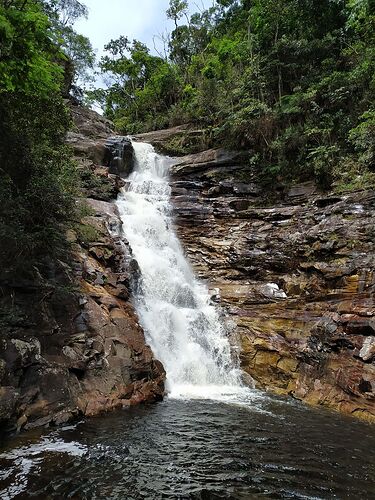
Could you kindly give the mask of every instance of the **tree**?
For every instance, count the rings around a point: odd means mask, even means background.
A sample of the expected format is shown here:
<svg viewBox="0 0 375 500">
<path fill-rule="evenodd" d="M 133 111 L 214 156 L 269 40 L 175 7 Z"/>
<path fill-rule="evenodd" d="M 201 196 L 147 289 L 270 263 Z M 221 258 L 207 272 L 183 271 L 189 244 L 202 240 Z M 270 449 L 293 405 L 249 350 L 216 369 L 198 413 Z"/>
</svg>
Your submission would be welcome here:
<svg viewBox="0 0 375 500">
<path fill-rule="evenodd" d="M 82 17 L 87 18 L 88 14 L 88 10 L 86 6 L 82 3 L 77 0 L 44 0 L 43 2 L 46 10 L 50 17 L 54 18 L 56 25 L 61 26 L 67 26 L 71 27 L 77 19 Z"/>
<path fill-rule="evenodd" d="M 127 41 L 121 54 L 117 41 L 111 46 L 112 54 L 102 67 L 106 74 L 112 74 L 112 83 L 105 96 L 107 114 L 126 132 L 191 122 L 209 129 L 213 144 L 236 148 L 251 148 L 256 152 L 252 163 L 266 182 L 275 175 L 290 181 L 313 179 L 325 186 L 342 178 L 340 165 L 347 165 L 351 172 L 364 172 L 363 176 L 370 179 L 375 149 L 373 138 L 374 125 L 375 21 L 373 0 L 216 0 L 211 7 L 189 16 L 186 1 L 171 0 L 166 14 L 175 24 L 169 40 L 169 56 L 167 60 L 155 59 L 144 46 L 139 51 Z"/>
<path fill-rule="evenodd" d="M 87 18 L 88 14 L 88 10 L 86 6 L 77 0 L 42 0 L 43 8 L 51 23 L 53 32 L 54 42 L 67 57 L 69 61 L 68 65 L 71 72 L 71 84 L 76 88 L 78 84 L 85 84 L 93 79 L 92 75 L 95 65 L 96 57 L 90 41 L 87 37 L 77 33 L 73 28 L 74 22 L 81 17 Z"/>
<path fill-rule="evenodd" d="M 179 90 L 179 79 L 174 67 L 162 58 L 151 55 L 148 48 L 137 40 L 130 41 L 127 37 L 122 36 L 118 39 L 110 41 L 105 47 L 107 54 L 100 60 L 100 67 L 103 73 L 109 78 L 110 86 L 107 91 L 98 90 L 91 93 L 91 98 L 104 100 L 106 114 L 117 123 L 121 131 L 128 133 L 137 131 L 142 121 L 152 121 L 157 120 L 158 115 L 176 102 Z"/>
<path fill-rule="evenodd" d="M 0 5 L 0 222 L 0 281 L 6 274 L 13 279 L 21 273 L 32 274 L 38 266 L 43 272 L 43 262 L 61 253 L 65 242 L 64 227 L 74 211 L 73 191 L 75 183 L 75 170 L 65 143 L 65 136 L 70 124 L 69 113 L 64 104 L 61 93 L 64 69 L 62 63 L 64 56 L 55 44 L 50 21 L 38 1 L 2 1 Z"/>
<path fill-rule="evenodd" d="M 168 18 L 174 21 L 176 30 L 178 27 L 178 22 L 183 16 L 187 14 L 188 7 L 188 3 L 187 0 L 170 0 L 169 7 L 166 13 Z"/>
<path fill-rule="evenodd" d="M 44 94 L 58 90 L 61 83 L 63 70 L 55 60 L 62 58 L 62 55 L 51 39 L 51 33 L 49 20 L 43 13 L 36 2 L 15 1 L 10 2 L 3 1 L 0 7 L 0 91 L 6 91 L 21 90 L 28 93 L 39 87 Z"/>
</svg>

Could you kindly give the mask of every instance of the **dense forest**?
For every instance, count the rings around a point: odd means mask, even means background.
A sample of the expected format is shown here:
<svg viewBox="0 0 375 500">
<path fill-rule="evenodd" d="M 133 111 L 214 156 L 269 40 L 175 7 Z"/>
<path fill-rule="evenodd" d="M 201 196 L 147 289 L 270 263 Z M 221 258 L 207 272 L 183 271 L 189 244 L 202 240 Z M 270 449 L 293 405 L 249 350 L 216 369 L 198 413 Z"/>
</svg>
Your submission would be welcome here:
<svg viewBox="0 0 375 500">
<path fill-rule="evenodd" d="M 101 103 L 107 116 L 114 121 L 120 133 L 127 134 L 190 123 L 206 130 L 209 144 L 250 150 L 249 167 L 269 183 L 278 178 L 287 181 L 314 179 L 323 187 L 334 185 L 337 190 L 357 189 L 374 183 L 375 137 L 374 79 L 375 57 L 375 16 L 373 0 L 217 0 L 212 7 L 189 16 L 187 0 L 171 0 L 167 14 L 176 26 L 170 35 L 160 37 L 165 47 L 158 57 L 140 41 L 131 41 L 125 35 L 106 44 L 106 55 L 100 60 L 100 69 L 111 81 L 109 88 L 95 91 L 90 97 Z"/>
<path fill-rule="evenodd" d="M 71 153 L 65 144 L 66 133 L 71 126 L 70 114 L 64 98 L 68 97 L 78 78 L 83 78 L 94 62 L 94 55 L 88 39 L 76 33 L 72 27 L 75 19 L 88 13 L 86 7 L 76 0 L 0 0 L 0 238 L 1 280 L 11 280 L 20 275 L 28 275 L 37 268 L 45 270 L 47 260 L 65 253 L 65 228 L 74 216 L 74 199 L 76 194 L 77 176 Z"/>
</svg>

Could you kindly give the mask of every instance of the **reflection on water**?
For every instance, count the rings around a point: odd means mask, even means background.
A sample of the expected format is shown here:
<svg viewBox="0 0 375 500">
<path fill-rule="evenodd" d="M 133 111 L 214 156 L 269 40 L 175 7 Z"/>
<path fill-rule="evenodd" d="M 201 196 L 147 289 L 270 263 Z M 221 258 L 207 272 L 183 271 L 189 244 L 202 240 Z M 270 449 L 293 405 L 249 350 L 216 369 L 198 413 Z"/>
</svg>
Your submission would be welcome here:
<svg viewBox="0 0 375 500">
<path fill-rule="evenodd" d="M 169 400 L 154 406 L 144 406 L 94 419 L 87 422 L 57 430 L 20 436 L 4 443 L 0 453 L 0 498 L 54 498 L 97 499 L 106 498 L 129 499 L 159 499 L 163 498 L 210 499 L 296 498 L 301 499 L 375 499 L 375 432 L 373 427 L 333 413 L 311 409 L 298 404 L 266 396 L 254 391 L 247 403 L 227 403 L 204 400 Z"/>
</svg>

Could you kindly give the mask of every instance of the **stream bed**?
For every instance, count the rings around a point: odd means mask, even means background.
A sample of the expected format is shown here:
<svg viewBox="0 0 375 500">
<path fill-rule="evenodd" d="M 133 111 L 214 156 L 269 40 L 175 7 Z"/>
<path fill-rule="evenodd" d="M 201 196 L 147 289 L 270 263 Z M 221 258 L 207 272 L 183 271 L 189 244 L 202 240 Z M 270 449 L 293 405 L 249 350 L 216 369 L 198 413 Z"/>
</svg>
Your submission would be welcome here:
<svg viewBox="0 0 375 500">
<path fill-rule="evenodd" d="M 247 401 L 235 402 L 189 399 L 167 399 L 160 404 L 136 407 L 54 430 L 37 431 L 7 439 L 0 448 L 0 496 L 1 500 L 30 498 L 113 499 L 256 499 L 260 498 L 329 499 L 375 499 L 375 433 L 373 427 L 362 422 L 328 411 L 309 408 L 291 400 L 272 397 L 257 391 L 249 391 Z"/>
</svg>

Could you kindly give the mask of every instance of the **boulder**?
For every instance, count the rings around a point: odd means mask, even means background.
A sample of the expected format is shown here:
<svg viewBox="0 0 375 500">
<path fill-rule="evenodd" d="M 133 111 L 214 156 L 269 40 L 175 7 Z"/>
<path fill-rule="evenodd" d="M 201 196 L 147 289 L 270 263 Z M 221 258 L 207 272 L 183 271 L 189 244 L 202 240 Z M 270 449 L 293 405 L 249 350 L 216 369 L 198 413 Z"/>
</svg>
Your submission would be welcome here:
<svg viewBox="0 0 375 500">
<path fill-rule="evenodd" d="M 134 152 L 131 139 L 129 137 L 117 136 L 112 136 L 107 139 L 104 145 L 105 146 L 104 165 L 108 167 L 109 173 L 118 175 L 126 178 L 132 171 L 134 167 Z"/>
<path fill-rule="evenodd" d="M 72 132 L 68 132 L 66 140 L 67 144 L 72 148 L 75 156 L 80 159 L 87 159 L 91 160 L 95 164 L 102 166 L 106 151 L 104 139 L 91 138 L 83 134 L 71 131 Z"/>
<path fill-rule="evenodd" d="M 88 107 L 71 105 L 70 108 L 74 125 L 74 132 L 93 139 L 93 140 L 104 139 L 111 135 L 113 135 L 114 127 L 113 123 Z"/>
<path fill-rule="evenodd" d="M 199 179 L 203 173 L 207 176 L 209 172 L 214 173 L 218 170 L 221 172 L 226 171 L 226 172 L 234 170 L 238 168 L 238 164 L 244 162 L 249 154 L 246 152 L 240 152 L 228 151 L 224 149 L 211 149 L 200 153 L 192 154 L 176 159 L 174 164 L 171 166 L 170 171 L 172 177 L 178 179 Z"/>
</svg>

